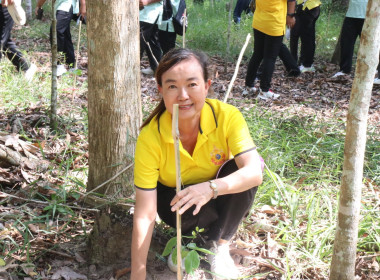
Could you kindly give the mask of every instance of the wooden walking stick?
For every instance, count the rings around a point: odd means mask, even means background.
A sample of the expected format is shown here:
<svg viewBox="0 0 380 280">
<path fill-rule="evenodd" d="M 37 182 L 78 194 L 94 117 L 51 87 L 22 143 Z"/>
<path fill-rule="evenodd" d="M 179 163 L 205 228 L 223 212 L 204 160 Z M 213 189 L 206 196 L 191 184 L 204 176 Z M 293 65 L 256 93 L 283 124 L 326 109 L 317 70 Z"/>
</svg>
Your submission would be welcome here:
<svg viewBox="0 0 380 280">
<path fill-rule="evenodd" d="M 77 67 L 77 62 L 79 58 L 80 52 L 79 47 L 80 49 L 80 42 L 81 32 L 82 20 L 79 20 L 79 31 L 78 35 L 77 50 L 77 54 L 74 66 L 74 71 L 76 71 Z M 76 85 L 76 79 L 77 75 L 75 72 L 73 86 L 72 101 L 74 98 L 74 93 Z"/>
<path fill-rule="evenodd" d="M 179 142 L 179 137 L 178 118 L 179 104 L 173 104 L 172 127 L 172 135 L 174 142 L 175 155 L 176 175 L 176 194 L 181 190 L 181 174 L 180 165 Z M 181 217 L 178 209 L 176 212 L 176 217 L 177 239 L 177 280 L 182 280 L 182 267 L 181 244 Z"/>
<path fill-rule="evenodd" d="M 183 18 L 183 42 L 182 47 L 185 48 L 185 35 L 187 23 L 187 11 L 185 8 Z"/>
<path fill-rule="evenodd" d="M 246 38 L 245 44 L 243 46 L 239 55 L 238 60 L 236 65 L 234 74 L 232 78 L 228 87 L 228 89 L 224 98 L 223 102 L 226 103 L 233 85 L 234 82 L 237 76 L 241 60 L 247 46 L 251 37 L 250 33 L 249 32 Z"/>
</svg>

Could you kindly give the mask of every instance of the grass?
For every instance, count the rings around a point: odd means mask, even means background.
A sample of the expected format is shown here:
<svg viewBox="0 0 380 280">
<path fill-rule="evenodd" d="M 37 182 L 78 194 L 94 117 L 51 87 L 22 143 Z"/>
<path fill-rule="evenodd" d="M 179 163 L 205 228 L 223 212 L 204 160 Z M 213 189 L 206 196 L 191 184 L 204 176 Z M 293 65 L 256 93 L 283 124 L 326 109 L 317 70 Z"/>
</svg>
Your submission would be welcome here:
<svg viewBox="0 0 380 280">
<path fill-rule="evenodd" d="M 281 210 L 281 217 L 277 216 L 272 217 L 275 230 L 274 238 L 281 248 L 283 255 L 281 259 L 285 266 L 284 279 L 310 279 L 311 275 L 319 275 L 319 279 L 327 279 L 334 237 L 334 230 L 337 217 L 337 203 L 339 196 L 339 188 L 342 172 L 345 124 L 340 118 L 322 118 L 318 115 L 309 115 L 297 113 L 272 111 L 258 105 L 246 106 L 234 100 L 244 114 L 255 142 L 268 167 L 265 173 L 264 183 L 260 186 L 252 213 L 260 211 L 261 207 L 269 205 Z M 63 145 L 68 132 L 77 133 L 84 137 L 67 145 L 57 157 L 56 168 L 47 171 L 47 175 L 57 179 L 54 197 L 38 196 L 45 201 L 51 201 L 45 212 L 20 207 L 20 211 L 28 214 L 31 218 L 28 224 L 46 224 L 46 232 L 57 236 L 61 231 L 50 224 L 51 219 L 66 224 L 73 220 L 78 228 L 82 227 L 85 235 L 88 231 L 91 222 L 73 213 L 69 219 L 62 214 L 69 209 L 59 206 L 75 194 L 75 190 L 84 190 L 87 173 L 87 168 L 72 169 L 73 162 L 82 153 L 78 146 L 85 147 L 87 134 L 87 107 L 70 103 L 73 75 L 66 75 L 59 80 L 60 131 L 53 136 L 46 128 L 45 140 Z M 360 254 L 367 256 L 378 254 L 380 243 L 380 220 L 378 196 L 378 187 L 380 183 L 380 168 L 379 133 L 376 128 L 369 126 L 364 173 L 364 183 L 359 231 L 358 248 Z M 4 115 L 26 114 L 35 105 L 39 103 L 47 117 L 50 104 L 50 76 L 49 72 L 37 74 L 38 83 L 28 84 L 6 59 L 0 61 L 0 113 Z M 202 50 L 211 55 L 226 57 L 226 43 L 228 23 L 228 14 L 225 8 L 225 1 L 215 1 L 212 8 L 207 0 L 204 5 L 195 6 L 192 1 L 188 1 L 189 19 L 190 26 L 186 35 L 188 47 Z M 343 11 L 324 3 L 320 18 L 317 23 L 317 49 L 316 56 L 321 59 L 328 59 L 331 55 L 336 43 L 344 15 Z M 27 42 L 22 46 L 31 60 L 38 63 L 36 52 L 49 51 L 49 22 L 32 21 L 30 27 L 14 30 L 13 37 Z M 19 219 L 14 225 L 17 235 L 6 234 L 0 247 L 0 251 L 9 255 L 13 252 L 25 257 L 24 261 L 32 261 L 38 257 L 31 253 L 28 241 L 35 237 L 26 223 Z M 237 57 L 244 42 L 247 33 L 252 32 L 250 16 L 244 14 L 240 26 L 232 26 L 231 49 L 231 57 Z M 86 94 L 87 82 L 79 85 L 79 92 Z M 33 140 L 33 135 L 26 131 L 21 133 L 25 139 Z M 77 27 L 72 25 L 73 42 L 77 39 Z M 49 65 L 50 60 L 46 59 L 38 65 L 42 67 Z M 14 237 L 23 238 L 23 246 L 19 246 Z M 39 180 L 30 183 L 31 188 L 37 188 Z M 249 55 L 252 51 L 252 42 L 245 53 Z M 82 32 L 83 49 L 85 45 L 85 31 Z M 47 5 L 45 9 L 45 17 L 50 9 Z M 36 129 L 45 129 L 41 123 Z M 0 122 L 0 129 L 4 131 L 4 126 Z M 50 190 L 50 185 L 43 188 Z"/>
</svg>

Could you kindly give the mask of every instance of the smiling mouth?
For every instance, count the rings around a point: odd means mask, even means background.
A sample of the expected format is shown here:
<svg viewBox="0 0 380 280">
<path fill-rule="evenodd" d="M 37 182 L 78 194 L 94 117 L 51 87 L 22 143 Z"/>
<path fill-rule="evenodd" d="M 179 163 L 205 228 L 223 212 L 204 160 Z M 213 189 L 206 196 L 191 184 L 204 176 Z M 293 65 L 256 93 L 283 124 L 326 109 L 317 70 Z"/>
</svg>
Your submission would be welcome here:
<svg viewBox="0 0 380 280">
<path fill-rule="evenodd" d="M 185 105 L 179 105 L 179 109 L 181 110 L 185 110 L 190 108 L 194 105 L 192 104 L 189 104 Z"/>
</svg>

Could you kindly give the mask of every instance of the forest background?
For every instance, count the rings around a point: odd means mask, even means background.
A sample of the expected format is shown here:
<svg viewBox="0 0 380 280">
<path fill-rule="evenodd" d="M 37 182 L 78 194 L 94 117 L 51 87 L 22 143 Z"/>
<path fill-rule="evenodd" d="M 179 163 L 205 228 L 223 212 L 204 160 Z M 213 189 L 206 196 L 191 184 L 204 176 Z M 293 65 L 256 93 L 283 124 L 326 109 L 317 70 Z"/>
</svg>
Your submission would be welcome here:
<svg viewBox="0 0 380 280">
<path fill-rule="evenodd" d="M 259 189 L 255 204 L 235 239 L 236 257 L 249 279 L 328 279 L 329 267 L 332 253 L 343 158 L 346 114 L 353 79 L 331 79 L 339 67 L 329 62 L 336 45 L 346 8 L 342 3 L 323 1 L 321 15 L 317 23 L 316 74 L 304 74 L 297 78 L 287 78 L 282 65 L 278 60 L 273 80 L 273 90 L 281 94 L 281 100 L 274 102 L 263 102 L 241 97 L 246 67 L 252 51 L 252 39 L 245 53 L 229 102 L 241 109 L 248 123 L 252 136 L 268 166 L 263 184 Z M 39 162 L 38 166 L 0 165 L 0 251 L 0 277 L 12 279 L 31 277 L 35 279 L 54 278 L 63 266 L 82 275 L 105 277 L 106 273 L 93 267 L 85 261 L 83 245 L 92 228 L 94 211 L 82 205 L 80 199 L 85 192 L 88 168 L 87 135 L 87 68 L 86 27 L 82 27 L 80 45 L 79 70 L 60 77 L 58 86 L 59 98 L 59 130 L 54 134 L 49 128 L 49 113 L 51 86 L 51 69 L 49 35 L 51 6 L 46 5 L 43 22 L 34 19 L 22 27 L 14 26 L 13 39 L 27 57 L 40 68 L 32 83 L 26 82 L 5 58 L 0 63 L 0 143 L 21 151 L 23 155 Z M 189 25 L 185 46 L 205 51 L 212 59 L 213 97 L 222 99 L 233 74 L 237 57 L 248 33 L 252 32 L 252 16 L 243 14 L 241 25 L 231 25 L 230 47 L 227 51 L 229 17 L 225 0 L 196 5 L 188 0 Z M 380 153 L 379 145 L 380 117 L 379 110 L 380 86 L 374 86 L 369 115 L 361 217 L 360 221 L 356 273 L 358 279 L 380 279 L 379 272 L 380 216 L 379 211 Z M 154 81 L 149 77 L 141 76 L 141 89 L 144 117 L 150 112 L 158 98 Z M 157 254 L 152 270 L 159 275 L 164 269 L 163 260 Z M 170 237 L 174 233 L 159 224 L 157 229 L 163 237 Z M 78 27 L 73 21 L 72 30 L 74 45 L 78 42 Z M 208 275 L 198 270 L 193 279 L 206 279 Z M 145 57 L 140 65 L 147 67 Z M 178 46 L 183 45 L 179 36 Z M 249 252 L 248 256 L 239 250 Z M 133 202 L 132 196 L 127 202 Z"/>
</svg>

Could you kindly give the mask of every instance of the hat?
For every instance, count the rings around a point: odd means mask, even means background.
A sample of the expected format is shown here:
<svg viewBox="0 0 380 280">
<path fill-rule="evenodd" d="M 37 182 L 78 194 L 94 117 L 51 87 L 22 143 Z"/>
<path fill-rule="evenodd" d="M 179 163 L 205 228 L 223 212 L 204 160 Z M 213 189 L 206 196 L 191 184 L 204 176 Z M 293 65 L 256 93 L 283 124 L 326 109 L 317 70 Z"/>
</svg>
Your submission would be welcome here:
<svg viewBox="0 0 380 280">
<path fill-rule="evenodd" d="M 21 5 L 21 0 L 13 0 L 13 2 L 12 4 L 7 6 L 8 10 L 9 13 L 16 24 L 20 25 L 24 25 L 26 22 L 26 15 L 24 10 Z"/>
</svg>

